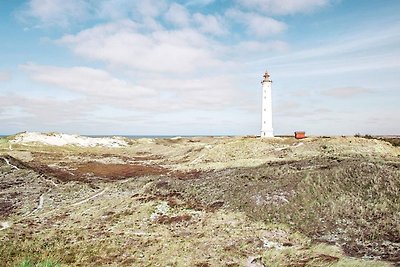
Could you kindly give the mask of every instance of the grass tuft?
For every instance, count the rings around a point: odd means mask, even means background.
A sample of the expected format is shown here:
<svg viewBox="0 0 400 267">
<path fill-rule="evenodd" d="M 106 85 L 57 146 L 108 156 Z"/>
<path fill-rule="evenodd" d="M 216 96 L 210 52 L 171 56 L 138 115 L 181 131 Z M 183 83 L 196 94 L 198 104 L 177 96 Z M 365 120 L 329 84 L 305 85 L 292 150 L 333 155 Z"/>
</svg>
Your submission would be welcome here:
<svg viewBox="0 0 400 267">
<path fill-rule="evenodd" d="M 25 259 L 15 267 L 59 267 L 62 266 L 58 263 L 52 260 L 46 260 L 38 262 L 35 262 L 30 259 Z"/>
</svg>

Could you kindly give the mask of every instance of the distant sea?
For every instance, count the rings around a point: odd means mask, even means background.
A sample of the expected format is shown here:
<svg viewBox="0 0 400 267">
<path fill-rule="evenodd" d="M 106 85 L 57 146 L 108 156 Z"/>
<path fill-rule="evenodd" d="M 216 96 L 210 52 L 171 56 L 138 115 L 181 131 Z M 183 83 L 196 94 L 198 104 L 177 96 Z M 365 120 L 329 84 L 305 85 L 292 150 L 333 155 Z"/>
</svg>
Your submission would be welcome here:
<svg viewBox="0 0 400 267">
<path fill-rule="evenodd" d="M 166 139 L 180 137 L 184 138 L 203 137 L 229 137 L 238 136 L 236 135 L 84 135 L 82 136 L 93 137 L 99 137 L 97 138 L 106 137 L 114 137 L 112 136 L 128 138 L 132 139 L 149 138 L 153 138 Z"/>
<path fill-rule="evenodd" d="M 132 139 L 147 138 L 159 138 L 164 139 L 178 137 L 192 138 L 193 137 L 207 137 L 211 136 L 216 137 L 229 136 L 227 135 L 81 135 L 84 136 L 97 138 L 108 137 L 112 137 L 114 136 L 128 138 Z M 10 136 L 8 135 L 1 135 L 0 133 L 0 138 Z"/>
<path fill-rule="evenodd" d="M 128 138 L 132 139 L 149 138 L 162 138 L 162 139 L 178 137 L 185 137 L 189 138 L 194 137 L 201 137 L 210 136 L 208 135 L 81 135 L 83 136 L 99 138 L 106 137 L 114 137 L 112 136 Z"/>
</svg>

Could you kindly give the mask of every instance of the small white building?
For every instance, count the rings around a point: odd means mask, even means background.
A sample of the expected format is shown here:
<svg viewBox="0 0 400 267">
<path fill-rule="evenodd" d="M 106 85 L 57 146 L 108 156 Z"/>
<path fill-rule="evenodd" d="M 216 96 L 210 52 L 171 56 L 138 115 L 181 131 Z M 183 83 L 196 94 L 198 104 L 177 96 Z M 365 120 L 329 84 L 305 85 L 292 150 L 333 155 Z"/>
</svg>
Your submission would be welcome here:
<svg viewBox="0 0 400 267">
<path fill-rule="evenodd" d="M 272 98 L 271 87 L 272 81 L 268 72 L 266 71 L 261 82 L 263 90 L 262 97 L 262 119 L 261 138 L 268 137 L 274 137 L 273 133 L 272 118 Z"/>
</svg>

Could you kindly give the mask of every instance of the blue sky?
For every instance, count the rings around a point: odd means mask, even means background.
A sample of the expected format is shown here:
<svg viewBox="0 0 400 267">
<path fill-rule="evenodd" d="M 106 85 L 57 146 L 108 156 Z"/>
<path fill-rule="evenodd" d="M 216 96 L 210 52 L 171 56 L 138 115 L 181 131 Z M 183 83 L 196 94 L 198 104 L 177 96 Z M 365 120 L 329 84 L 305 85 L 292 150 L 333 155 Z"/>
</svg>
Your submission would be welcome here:
<svg viewBox="0 0 400 267">
<path fill-rule="evenodd" d="M 400 134 L 400 0 L 220 0 L 194 0 L 190 1 L 152 0 L 133 1 L 129 0 L 33 0 L 29 1 L 0 1 L 0 134 L 11 134 L 22 131 L 55 131 L 80 134 L 159 135 L 252 135 L 261 133 L 261 77 L 267 68 L 273 80 L 273 121 L 275 134 L 290 134 L 296 130 L 303 130 L 312 135 Z"/>
</svg>

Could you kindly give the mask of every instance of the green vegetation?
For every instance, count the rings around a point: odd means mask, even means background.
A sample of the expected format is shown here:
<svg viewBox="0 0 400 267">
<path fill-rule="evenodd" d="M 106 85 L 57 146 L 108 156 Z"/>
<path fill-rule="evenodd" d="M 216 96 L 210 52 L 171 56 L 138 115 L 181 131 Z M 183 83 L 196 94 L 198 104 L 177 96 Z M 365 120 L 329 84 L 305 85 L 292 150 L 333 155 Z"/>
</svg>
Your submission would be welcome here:
<svg viewBox="0 0 400 267">
<path fill-rule="evenodd" d="M 33 262 L 33 261 L 29 259 L 26 259 L 21 262 L 21 263 L 16 265 L 16 267 L 59 267 L 61 266 L 57 263 L 51 260 L 47 260 L 39 262 Z"/>
<path fill-rule="evenodd" d="M 6 160 L 0 160 L 1 187 L 0 206 L 0 266 L 247 266 L 250 262 L 273 266 L 389 266 L 385 261 L 398 262 L 400 227 L 400 184 L 398 148 L 379 140 L 349 137 L 329 138 L 309 138 L 299 141 L 292 138 L 261 139 L 249 138 L 211 138 L 143 140 L 131 140 L 131 146 L 123 148 L 83 147 L 68 146 L 60 147 L 12 143 L 12 150 L 3 142 L 1 153 Z"/>
<path fill-rule="evenodd" d="M 394 138 L 386 137 L 384 138 L 380 138 L 380 139 L 390 143 L 392 145 L 396 147 L 400 147 L 400 138 Z"/>
<path fill-rule="evenodd" d="M 387 142 L 396 147 L 400 146 L 400 138 L 396 137 L 376 137 L 368 134 L 364 135 L 358 133 L 353 136 L 359 138 L 371 139 L 382 140 Z"/>
<path fill-rule="evenodd" d="M 152 214 L 168 203 L 176 205 L 175 198 L 170 198 L 168 202 L 139 199 L 130 200 L 133 206 L 124 210 L 112 209 L 114 213 L 104 212 L 104 208 L 108 206 L 113 202 L 105 202 L 100 205 L 96 205 L 96 209 L 103 210 L 101 218 L 95 213 L 90 213 L 94 218 L 89 221 L 92 229 L 84 228 L 69 230 L 73 223 L 64 219 L 65 226 L 58 230 L 57 237 L 48 232 L 47 228 L 40 229 L 40 237 L 29 236 L 28 240 L 4 242 L 0 248 L 0 254 L 6 266 L 49 267 L 61 266 L 58 262 L 65 266 L 107 266 L 111 265 L 128 266 L 245 266 L 252 258 L 256 258 L 266 266 L 354 266 L 383 267 L 388 265 L 383 263 L 347 258 L 339 248 L 330 245 L 313 244 L 309 239 L 298 233 L 291 233 L 287 226 L 271 225 L 250 220 L 242 213 L 231 212 L 224 210 L 209 212 L 185 208 L 181 206 L 169 206 L 166 216 L 173 218 L 183 214 L 189 214 L 193 217 L 188 221 L 184 220 L 175 222 L 159 220 L 148 221 Z M 17 260 L 17 265 L 11 265 L 16 259 L 27 258 L 32 260 Z M 43 260 L 47 257 L 60 259 L 56 261 Z M 112 225 L 113 231 L 104 231 Z M 115 202 L 121 202 L 121 198 L 117 198 Z M 108 218 L 104 220 L 104 214 L 108 214 Z M 82 210 L 75 211 L 80 214 Z M 87 211 L 87 206 L 82 208 Z M 138 223 L 142 224 L 138 229 Z M 183 206 L 187 204 L 180 202 Z"/>
<path fill-rule="evenodd" d="M 292 266 L 319 266 L 342 267 L 379 267 L 386 266 L 386 264 L 377 262 L 356 260 L 357 259 L 351 259 L 344 257 L 340 251 L 331 246 L 322 244 L 320 245 L 313 246 L 306 250 L 299 250 L 291 247 L 280 250 L 269 250 L 263 254 L 263 262 L 268 264 L 269 267 Z"/>
<path fill-rule="evenodd" d="M 362 135 L 359 133 L 355 134 L 354 137 L 360 138 L 371 139 L 375 139 L 375 137 L 369 134 Z"/>
<path fill-rule="evenodd" d="M 367 161 L 359 159 L 323 159 L 319 158 L 302 161 L 284 162 L 254 168 L 232 169 L 229 174 L 220 172 L 210 174 L 197 180 L 181 181 L 171 180 L 167 187 L 155 186 L 153 193 L 166 195 L 171 192 L 183 192 L 184 198 L 195 199 L 201 203 L 212 203 L 216 201 L 222 201 L 224 205 L 239 211 L 243 211 L 254 220 L 262 220 L 268 223 L 287 224 L 296 230 L 314 239 L 331 243 L 343 244 L 345 251 L 350 254 L 361 256 L 365 254 L 372 255 L 390 254 L 385 258 L 395 260 L 400 234 L 400 182 L 400 177 L 396 165 L 386 165 L 380 162 Z"/>
<path fill-rule="evenodd" d="M 400 181 L 395 168 L 372 163 L 358 163 L 361 165 L 354 163 L 347 166 L 341 166 L 325 172 L 314 173 L 310 172 L 298 183 L 295 196 L 290 199 L 288 203 L 278 209 L 273 207 L 270 219 L 277 218 L 281 221 L 288 220 L 300 230 L 305 233 L 316 235 L 329 232 L 341 236 L 345 235 L 359 240 L 372 242 L 382 240 L 397 242 L 400 235 L 399 228 L 395 229 L 400 219 Z"/>
</svg>

